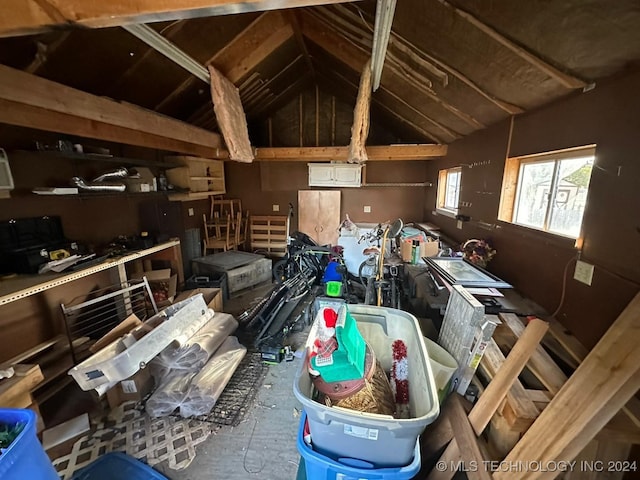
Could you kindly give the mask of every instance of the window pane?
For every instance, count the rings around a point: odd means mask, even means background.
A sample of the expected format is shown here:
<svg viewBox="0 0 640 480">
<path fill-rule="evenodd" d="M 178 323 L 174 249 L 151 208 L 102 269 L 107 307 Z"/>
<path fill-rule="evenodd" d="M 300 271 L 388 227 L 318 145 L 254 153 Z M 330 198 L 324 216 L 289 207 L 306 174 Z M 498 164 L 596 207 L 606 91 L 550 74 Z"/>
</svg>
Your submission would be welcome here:
<svg viewBox="0 0 640 480">
<path fill-rule="evenodd" d="M 550 214 L 549 231 L 568 236 L 579 237 L 581 225 L 586 202 L 587 193 L 590 180 L 594 157 L 582 157 L 559 161 L 559 172 L 555 198 Z"/>
<path fill-rule="evenodd" d="M 459 193 L 461 172 L 457 171 L 455 172 L 448 172 L 447 175 L 446 191 L 445 196 L 445 208 L 450 209 L 457 210 L 458 206 Z"/>
<path fill-rule="evenodd" d="M 554 168 L 554 161 L 548 162 L 527 163 L 521 164 L 520 175 L 520 182 L 516 204 L 515 223 L 533 227 L 543 229 Z"/>
</svg>

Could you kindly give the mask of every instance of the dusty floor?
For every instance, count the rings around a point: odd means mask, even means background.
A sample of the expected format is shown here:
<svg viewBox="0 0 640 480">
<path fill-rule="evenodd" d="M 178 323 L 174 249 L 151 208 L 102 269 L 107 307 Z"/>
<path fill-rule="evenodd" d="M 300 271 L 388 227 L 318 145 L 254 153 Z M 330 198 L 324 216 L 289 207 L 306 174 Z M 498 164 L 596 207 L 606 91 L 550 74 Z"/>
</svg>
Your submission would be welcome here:
<svg viewBox="0 0 640 480">
<path fill-rule="evenodd" d="M 271 365 L 259 390 L 253 406 L 247 413 L 242 422 L 237 427 L 223 426 L 196 448 L 197 455 L 193 461 L 186 469 L 177 471 L 170 469 L 165 462 L 154 467 L 171 480 L 223 479 L 228 480 L 258 478 L 266 480 L 295 479 L 300 458 L 296 448 L 296 435 L 299 424 L 299 417 L 302 407 L 293 394 L 293 382 L 295 374 L 301 360 L 296 358 L 294 361 Z M 264 286 L 250 291 L 246 294 L 225 302 L 225 310 L 237 317 L 255 298 L 259 297 L 269 290 L 270 286 Z"/>
</svg>

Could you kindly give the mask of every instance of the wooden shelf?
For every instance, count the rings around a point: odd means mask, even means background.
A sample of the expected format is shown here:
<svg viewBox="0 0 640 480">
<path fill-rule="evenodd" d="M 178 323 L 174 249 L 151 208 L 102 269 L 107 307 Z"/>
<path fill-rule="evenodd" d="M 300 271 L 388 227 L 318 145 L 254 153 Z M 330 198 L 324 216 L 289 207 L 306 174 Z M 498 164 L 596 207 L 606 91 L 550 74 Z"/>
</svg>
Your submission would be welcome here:
<svg viewBox="0 0 640 480">
<path fill-rule="evenodd" d="M 158 160 L 150 160 L 122 157 L 111 155 L 84 153 L 69 152 L 17 150 L 18 153 L 40 156 L 44 158 L 61 159 L 66 159 L 83 161 L 100 162 L 115 163 L 119 165 L 142 166 L 149 166 L 167 168 L 178 166 L 178 164 L 170 159 L 172 157 L 168 157 Z"/>
<path fill-rule="evenodd" d="M 208 191 L 206 192 L 197 192 L 177 193 L 169 194 L 167 198 L 171 201 L 190 201 L 203 199 L 207 199 L 211 196 L 222 195 L 226 193 L 225 191 Z"/>
<path fill-rule="evenodd" d="M 118 258 L 109 259 L 102 263 L 80 270 L 69 273 L 61 273 L 57 274 L 53 273 L 40 275 L 20 275 L 14 278 L 0 281 L 0 306 L 47 290 L 126 263 L 169 248 L 175 247 L 180 245 L 179 240 L 172 240 L 153 247 L 128 254 Z"/>
</svg>

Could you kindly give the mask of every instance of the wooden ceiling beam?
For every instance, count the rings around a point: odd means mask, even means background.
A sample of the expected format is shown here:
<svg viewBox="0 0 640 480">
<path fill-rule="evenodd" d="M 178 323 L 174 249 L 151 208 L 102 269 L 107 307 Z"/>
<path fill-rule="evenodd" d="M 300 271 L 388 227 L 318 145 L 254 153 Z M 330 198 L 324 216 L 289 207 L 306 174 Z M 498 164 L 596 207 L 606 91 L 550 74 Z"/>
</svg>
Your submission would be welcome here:
<svg viewBox="0 0 640 480">
<path fill-rule="evenodd" d="M 443 5 L 451 9 L 459 16 L 464 19 L 472 25 L 531 65 L 537 68 L 567 88 L 572 89 L 584 88 L 588 86 L 588 83 L 572 75 L 566 73 L 553 66 L 530 51 L 483 22 L 474 15 L 452 4 L 447 0 L 437 0 Z"/>
<path fill-rule="evenodd" d="M 212 65 L 221 72 L 233 83 L 237 84 L 243 77 L 294 35 L 291 24 L 286 20 L 282 12 L 268 12 L 262 14 L 223 48 L 217 52 L 204 63 L 205 66 Z M 168 96 L 155 106 L 155 110 L 162 111 L 191 87 L 199 81 L 195 77 L 190 77 L 179 85 Z"/>
<path fill-rule="evenodd" d="M 347 161 L 349 146 L 334 146 L 332 147 L 301 147 L 257 148 L 255 156 L 256 161 L 279 161 L 310 162 Z M 446 156 L 447 150 L 447 145 L 431 144 L 413 144 L 409 145 L 367 146 L 367 152 L 370 161 L 401 161 L 428 160 Z"/>
<path fill-rule="evenodd" d="M 288 11 L 286 13 L 292 28 L 295 36 L 296 42 L 302 54 L 303 55 L 313 77 L 315 78 L 315 70 L 312 62 L 301 30 L 300 23 L 298 19 L 297 12 L 293 11 Z"/>
<path fill-rule="evenodd" d="M 35 34 L 65 27 L 104 28 L 132 24 L 137 24 L 251 12 L 275 10 L 283 8 L 294 8 L 347 2 L 356 0 L 288 0 L 284 6 L 282 0 L 168 0 L 157 1 L 143 0 L 44 0 L 4 0 L 2 7 L 5 14 L 0 17 L 0 37 Z"/>
<path fill-rule="evenodd" d="M 119 103 L 113 100 L 97 96 L 24 72 L 0 65 L 0 100 L 4 101 L 6 107 L 0 113 L 0 122 L 15 125 L 111 141 L 215 158 L 222 143 L 219 135 L 153 112 L 134 105 Z"/>
<path fill-rule="evenodd" d="M 292 83 L 283 91 L 277 95 L 270 96 L 263 102 L 257 105 L 254 111 L 249 116 L 253 118 L 259 117 L 267 110 L 274 105 L 278 104 L 288 98 L 293 98 L 294 93 L 298 93 L 304 84 L 312 80 L 311 73 L 298 78 L 297 80 Z"/>
</svg>

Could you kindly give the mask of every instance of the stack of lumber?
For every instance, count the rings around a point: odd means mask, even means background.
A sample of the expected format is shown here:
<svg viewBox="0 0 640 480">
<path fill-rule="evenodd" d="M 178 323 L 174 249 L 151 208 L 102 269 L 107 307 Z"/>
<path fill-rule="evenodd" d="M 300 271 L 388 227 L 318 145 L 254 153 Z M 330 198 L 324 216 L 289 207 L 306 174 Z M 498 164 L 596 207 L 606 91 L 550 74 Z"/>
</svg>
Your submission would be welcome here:
<svg viewBox="0 0 640 480">
<path fill-rule="evenodd" d="M 444 405 L 441 416 L 426 437 L 426 452 L 434 452 L 446 447 L 440 460 L 446 468 L 434 469 L 428 479 L 452 479 L 459 461 L 481 466 L 469 478 L 503 479 L 515 478 L 512 470 L 486 468 L 489 461 L 500 462 L 493 465 L 520 466 L 517 477 L 521 479 L 558 478 L 577 480 L 592 478 L 622 478 L 636 463 L 626 461 L 632 445 L 640 443 L 639 403 L 635 395 L 640 387 L 640 351 L 636 346 L 640 324 L 640 294 L 638 294 L 616 320 L 590 353 L 554 320 L 547 323 L 535 318 L 527 324 L 514 315 L 500 315 L 503 324 L 494 335 L 494 340 L 487 349 L 478 372 L 485 380 L 486 388 L 477 381 L 481 392 L 477 402 L 468 415 L 462 398 L 454 394 Z M 572 468 L 561 471 L 549 466 L 568 465 L 575 461 Z"/>
</svg>

